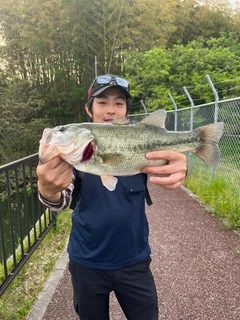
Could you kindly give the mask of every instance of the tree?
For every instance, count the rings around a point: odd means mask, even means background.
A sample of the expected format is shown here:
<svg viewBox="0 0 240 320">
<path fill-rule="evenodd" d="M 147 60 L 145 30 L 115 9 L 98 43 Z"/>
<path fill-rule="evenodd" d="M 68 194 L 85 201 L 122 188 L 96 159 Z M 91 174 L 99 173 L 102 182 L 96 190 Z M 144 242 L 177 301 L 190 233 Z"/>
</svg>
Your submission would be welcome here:
<svg viewBox="0 0 240 320">
<path fill-rule="evenodd" d="M 29 86 L 27 82 L 22 80 L 15 85 L 10 87 L 5 93 L 5 98 L 1 100 L 0 109 L 1 116 L 0 121 L 0 164 L 4 164 L 17 159 L 37 152 L 39 146 L 38 141 L 40 140 L 42 132 L 45 127 L 50 125 L 49 119 L 40 117 L 43 106 L 43 101 L 36 90 L 28 91 Z"/>
<path fill-rule="evenodd" d="M 174 45 L 173 48 L 165 49 L 160 47 L 156 47 L 144 53 L 138 51 L 127 55 L 127 61 L 124 67 L 126 74 L 134 88 L 131 93 L 135 99 L 142 99 L 145 101 L 149 111 L 153 111 L 161 106 L 167 109 L 172 109 L 173 107 L 168 97 L 168 93 L 172 92 L 177 94 L 175 100 L 180 107 L 189 106 L 189 102 L 183 90 L 183 86 L 188 87 L 191 95 L 196 104 L 200 104 L 210 102 L 214 100 L 213 94 L 206 80 L 206 75 L 210 75 L 218 90 L 220 99 L 225 99 L 239 93 L 234 79 L 239 79 L 239 50 L 239 46 L 232 34 L 229 39 L 224 36 L 217 39 L 213 38 L 208 41 L 204 41 L 202 37 L 190 42 L 187 46 L 181 45 Z M 232 47 L 228 46 L 232 42 Z"/>
<path fill-rule="evenodd" d="M 171 40 L 169 42 L 170 46 L 177 43 L 181 43 L 186 45 L 189 42 L 199 37 L 201 37 L 206 40 L 212 37 L 219 38 L 222 32 L 230 33 L 234 31 L 235 27 L 232 19 L 235 14 L 232 10 L 231 5 L 228 0 L 207 0 L 199 1 L 191 0 L 187 0 L 180 2 L 179 8 L 174 25 L 177 26 L 176 30 L 177 31 L 173 32 Z"/>
</svg>

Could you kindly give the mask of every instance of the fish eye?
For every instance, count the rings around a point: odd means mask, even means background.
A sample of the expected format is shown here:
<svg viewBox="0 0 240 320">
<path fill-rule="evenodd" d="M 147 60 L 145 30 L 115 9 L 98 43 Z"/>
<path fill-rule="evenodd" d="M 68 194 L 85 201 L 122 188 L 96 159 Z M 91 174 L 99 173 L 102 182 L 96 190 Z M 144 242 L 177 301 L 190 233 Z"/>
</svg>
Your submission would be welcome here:
<svg viewBox="0 0 240 320">
<path fill-rule="evenodd" d="M 66 131 L 67 127 L 63 126 L 60 128 L 59 127 L 59 131 L 62 132 Z"/>
</svg>

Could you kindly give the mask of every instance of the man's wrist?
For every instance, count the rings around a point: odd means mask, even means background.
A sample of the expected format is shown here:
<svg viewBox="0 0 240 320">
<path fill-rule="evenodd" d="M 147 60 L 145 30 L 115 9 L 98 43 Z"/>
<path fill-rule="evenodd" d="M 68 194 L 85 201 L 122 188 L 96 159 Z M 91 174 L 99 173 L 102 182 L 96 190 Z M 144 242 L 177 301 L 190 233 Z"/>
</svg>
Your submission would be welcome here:
<svg viewBox="0 0 240 320">
<path fill-rule="evenodd" d="M 52 195 L 54 196 L 49 196 L 49 194 L 45 195 L 45 194 L 39 191 L 38 192 L 40 196 L 44 201 L 45 202 L 46 202 L 53 205 L 59 205 L 62 201 L 62 194 L 61 192 L 57 192 L 59 193 Z"/>
</svg>

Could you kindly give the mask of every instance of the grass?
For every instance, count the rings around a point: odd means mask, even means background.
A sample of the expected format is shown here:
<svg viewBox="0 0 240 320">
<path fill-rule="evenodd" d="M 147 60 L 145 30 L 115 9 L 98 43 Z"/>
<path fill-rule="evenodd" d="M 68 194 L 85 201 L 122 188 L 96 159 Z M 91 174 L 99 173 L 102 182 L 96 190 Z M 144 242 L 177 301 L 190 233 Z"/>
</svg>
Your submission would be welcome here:
<svg viewBox="0 0 240 320">
<path fill-rule="evenodd" d="M 36 298 L 42 289 L 56 262 L 66 246 L 71 226 L 71 214 L 69 210 L 66 210 L 58 216 L 56 227 L 52 228 L 43 241 L 14 280 L 7 290 L 2 296 L 0 300 L 0 320 L 21 320 L 26 318 L 34 304 Z"/>
<path fill-rule="evenodd" d="M 192 172 L 185 181 L 185 186 L 188 188 L 199 197 L 201 203 L 210 205 L 212 212 L 213 213 L 224 220 L 228 228 L 236 229 L 240 228 L 240 193 L 239 174 L 236 172 L 231 173 L 231 172 L 226 173 L 220 165 L 216 170 L 214 174 L 214 178 L 212 179 L 211 167 L 201 163 L 202 162 L 194 160 L 192 170 Z"/>
</svg>

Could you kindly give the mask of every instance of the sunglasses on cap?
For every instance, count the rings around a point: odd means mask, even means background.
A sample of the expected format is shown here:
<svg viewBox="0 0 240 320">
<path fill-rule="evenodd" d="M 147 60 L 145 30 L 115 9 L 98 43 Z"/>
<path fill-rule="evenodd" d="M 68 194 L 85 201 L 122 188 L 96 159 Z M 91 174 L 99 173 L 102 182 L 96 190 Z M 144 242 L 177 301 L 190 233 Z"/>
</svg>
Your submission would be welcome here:
<svg viewBox="0 0 240 320">
<path fill-rule="evenodd" d="M 114 86 L 118 86 L 122 88 L 123 88 L 126 93 L 126 95 L 130 97 L 130 95 L 128 91 L 130 90 L 130 86 L 129 82 L 125 79 L 120 77 L 117 77 L 113 75 L 102 75 L 96 77 L 90 87 L 88 93 L 88 98 L 93 97 L 91 96 L 96 96 L 108 88 Z"/>
</svg>

